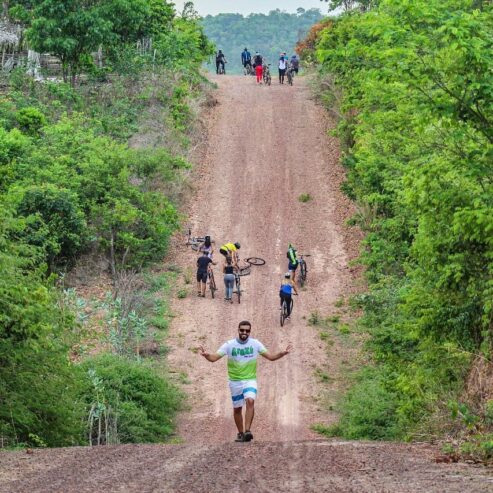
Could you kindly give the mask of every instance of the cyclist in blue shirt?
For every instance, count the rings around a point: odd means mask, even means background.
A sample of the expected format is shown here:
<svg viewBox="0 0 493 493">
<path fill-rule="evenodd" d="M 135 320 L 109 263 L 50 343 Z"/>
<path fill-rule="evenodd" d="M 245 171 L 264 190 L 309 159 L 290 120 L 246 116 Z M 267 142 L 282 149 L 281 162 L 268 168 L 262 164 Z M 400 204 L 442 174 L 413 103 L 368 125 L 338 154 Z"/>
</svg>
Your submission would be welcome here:
<svg viewBox="0 0 493 493">
<path fill-rule="evenodd" d="M 281 310 L 284 300 L 287 304 L 287 319 L 291 318 L 290 317 L 292 304 L 292 296 L 293 290 L 295 295 L 298 295 L 298 293 L 295 285 L 291 278 L 291 272 L 286 272 L 285 276 L 281 283 L 280 292 L 280 300 Z"/>
<path fill-rule="evenodd" d="M 245 47 L 244 51 L 241 54 L 242 65 L 243 65 L 245 69 L 246 69 L 249 64 L 251 70 L 251 55 L 247 48 Z"/>
</svg>

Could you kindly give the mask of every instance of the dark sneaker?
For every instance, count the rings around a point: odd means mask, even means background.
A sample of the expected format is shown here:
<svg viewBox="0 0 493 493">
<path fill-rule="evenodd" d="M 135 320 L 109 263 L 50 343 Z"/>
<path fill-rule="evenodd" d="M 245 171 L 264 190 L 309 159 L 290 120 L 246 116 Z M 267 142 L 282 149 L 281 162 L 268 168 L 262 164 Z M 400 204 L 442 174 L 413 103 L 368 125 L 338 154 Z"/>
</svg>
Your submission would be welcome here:
<svg viewBox="0 0 493 493">
<path fill-rule="evenodd" d="M 235 442 L 242 442 L 246 441 L 244 439 L 244 434 L 243 432 L 239 432 L 237 435 L 237 439 L 236 437 Z"/>
<path fill-rule="evenodd" d="M 251 441 L 253 438 L 253 434 L 249 430 L 244 433 L 244 441 L 247 442 Z"/>
</svg>

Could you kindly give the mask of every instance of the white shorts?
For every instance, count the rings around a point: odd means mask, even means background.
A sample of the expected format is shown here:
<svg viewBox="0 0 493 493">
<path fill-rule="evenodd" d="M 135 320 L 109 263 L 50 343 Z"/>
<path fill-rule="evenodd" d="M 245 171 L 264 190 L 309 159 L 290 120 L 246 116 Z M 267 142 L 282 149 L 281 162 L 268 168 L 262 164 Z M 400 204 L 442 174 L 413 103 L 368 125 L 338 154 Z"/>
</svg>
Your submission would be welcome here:
<svg viewBox="0 0 493 493">
<path fill-rule="evenodd" d="M 257 380 L 244 380 L 242 381 L 229 381 L 229 385 L 231 393 L 233 403 L 233 407 L 236 408 L 244 406 L 246 397 L 255 400 L 257 393 Z"/>
</svg>

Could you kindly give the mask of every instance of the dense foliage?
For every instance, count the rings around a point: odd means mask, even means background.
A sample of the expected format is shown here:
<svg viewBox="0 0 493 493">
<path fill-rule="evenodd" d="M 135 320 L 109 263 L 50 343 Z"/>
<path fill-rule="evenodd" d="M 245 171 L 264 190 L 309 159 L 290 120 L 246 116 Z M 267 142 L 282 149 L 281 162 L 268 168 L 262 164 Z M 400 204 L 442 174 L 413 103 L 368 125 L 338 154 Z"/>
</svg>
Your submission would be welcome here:
<svg viewBox="0 0 493 493">
<path fill-rule="evenodd" d="M 209 39 L 215 43 L 217 49 L 222 49 L 226 56 L 228 63 L 225 69 L 237 74 L 242 72 L 241 53 L 246 46 L 253 56 L 255 51 L 259 51 L 271 63 L 276 63 L 280 52 L 287 52 L 289 56 L 294 53 L 294 48 L 297 42 L 305 36 L 311 25 L 321 19 L 320 11 L 316 9 L 305 10 L 300 7 L 296 14 L 290 14 L 277 9 L 265 14 L 251 14 L 245 17 L 240 14 L 219 14 L 215 16 L 208 15 L 202 19 L 205 32 Z"/>
<path fill-rule="evenodd" d="M 459 395 L 468 366 L 477 351 L 490 359 L 493 327 L 493 134 L 493 12 L 491 3 L 468 0 L 383 0 L 366 12 L 357 9 L 336 18 L 320 33 L 317 52 L 324 81 L 323 101 L 332 106 L 340 100 L 338 132 L 344 147 L 343 161 L 349 172 L 345 190 L 357 203 L 360 211 L 354 219 L 366 232 L 362 261 L 366 266 L 370 292 L 358 298 L 365 311 L 364 324 L 370 332 L 369 347 L 374 363 L 359 376 L 346 398 L 341 422 L 337 431 L 351 438 L 391 438 L 408 436 L 420 428 L 444 424 L 425 419 L 445 411 Z M 489 405 L 483 401 L 476 410 L 480 415 Z"/>
<path fill-rule="evenodd" d="M 0 99 L 0 347 L 0 436 L 2 445 L 60 445 L 87 443 L 88 425 L 100 426 L 102 407 L 92 407 L 102 392 L 119 424 L 114 442 L 160 441 L 172 432 L 171 421 L 178 403 L 177 391 L 140 360 L 139 350 L 134 351 L 136 330 L 126 330 L 124 358 L 108 357 L 75 364 L 72 348 L 81 346 L 81 324 L 79 300 L 72 300 L 63 289 L 63 278 L 84 254 L 105 258 L 116 288 L 118 276 L 130 269 L 135 272 L 162 258 L 179 219 L 173 194 L 189 165 L 183 157 L 193 117 L 191 102 L 199 96 L 204 83 L 198 69 L 212 49 L 196 20 L 175 16 L 172 4 L 158 0 L 120 1 L 95 0 L 91 2 L 38 0 L 10 2 L 11 14 L 24 21 L 30 46 L 59 56 L 65 73 L 73 76 L 69 85 L 60 80 L 37 82 L 26 76 L 22 66 L 2 81 L 7 89 Z M 152 123 L 165 137 L 130 147 L 128 142 L 151 117 L 158 119 Z M 128 328 L 131 317 L 137 329 L 147 326 L 133 299 L 122 309 L 119 324 Z M 97 67 L 91 52 L 104 42 L 105 64 Z M 152 50 L 143 49 L 142 37 L 153 36 Z M 110 297 L 113 303 L 124 303 L 123 294 L 115 292 Z"/>
</svg>

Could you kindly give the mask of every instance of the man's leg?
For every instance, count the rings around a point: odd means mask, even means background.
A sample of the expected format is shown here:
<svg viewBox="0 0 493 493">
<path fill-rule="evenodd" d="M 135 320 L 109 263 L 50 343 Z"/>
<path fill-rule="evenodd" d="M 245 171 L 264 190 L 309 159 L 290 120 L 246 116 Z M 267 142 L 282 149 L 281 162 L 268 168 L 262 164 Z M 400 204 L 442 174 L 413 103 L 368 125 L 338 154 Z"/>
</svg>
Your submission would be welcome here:
<svg viewBox="0 0 493 493">
<path fill-rule="evenodd" d="M 243 429 L 243 424 L 242 407 L 235 407 L 234 410 L 234 420 L 239 433 L 243 433 L 244 427 Z"/>
<path fill-rule="evenodd" d="M 254 399 L 248 398 L 246 398 L 245 401 L 246 405 L 245 420 L 245 432 L 246 432 L 250 431 L 254 416 Z"/>
<path fill-rule="evenodd" d="M 290 317 L 291 313 L 291 305 L 292 299 L 291 295 L 286 295 L 287 311 L 287 317 Z"/>
<path fill-rule="evenodd" d="M 201 286 L 202 284 L 202 296 L 205 297 L 206 287 L 206 282 L 202 281 Z"/>
</svg>

